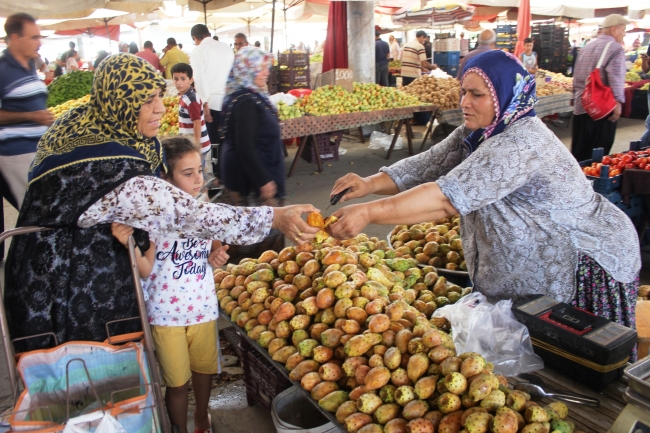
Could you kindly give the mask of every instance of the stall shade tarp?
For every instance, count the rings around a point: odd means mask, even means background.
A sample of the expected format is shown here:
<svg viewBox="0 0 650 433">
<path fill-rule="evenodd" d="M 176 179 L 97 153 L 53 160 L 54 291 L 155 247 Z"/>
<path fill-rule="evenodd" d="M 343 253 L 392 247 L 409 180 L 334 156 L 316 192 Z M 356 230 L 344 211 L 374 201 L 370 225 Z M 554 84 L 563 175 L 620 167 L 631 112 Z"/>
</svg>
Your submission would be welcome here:
<svg viewBox="0 0 650 433">
<path fill-rule="evenodd" d="M 531 27 L 531 15 L 530 4 L 531 0 L 520 0 L 517 22 L 517 34 L 518 40 L 515 49 L 515 56 L 519 57 L 524 51 L 524 40 L 530 37 Z"/>
<path fill-rule="evenodd" d="M 95 27 L 90 27 L 85 29 L 67 30 L 56 31 L 55 34 L 57 35 L 68 36 L 87 35 L 92 37 L 97 36 L 107 38 L 107 26 L 97 26 Z M 120 34 L 120 25 L 108 25 L 108 35 L 111 40 L 119 42 Z"/>
<path fill-rule="evenodd" d="M 323 73 L 335 69 L 343 69 L 348 68 L 348 51 L 347 28 L 347 1 L 335 1 L 330 3 L 329 8 L 329 16 L 326 41 L 325 42 L 323 58 Z"/>
</svg>

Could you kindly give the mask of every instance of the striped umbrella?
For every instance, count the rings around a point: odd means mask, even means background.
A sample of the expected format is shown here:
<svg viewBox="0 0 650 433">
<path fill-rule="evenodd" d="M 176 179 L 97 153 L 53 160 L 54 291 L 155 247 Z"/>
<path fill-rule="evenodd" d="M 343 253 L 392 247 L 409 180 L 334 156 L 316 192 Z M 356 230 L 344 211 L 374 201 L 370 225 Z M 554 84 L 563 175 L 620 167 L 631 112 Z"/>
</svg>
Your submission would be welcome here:
<svg viewBox="0 0 650 433">
<path fill-rule="evenodd" d="M 429 2 L 422 7 L 417 6 L 403 9 L 391 17 L 394 24 L 422 26 L 445 25 L 453 24 L 470 20 L 474 14 L 475 8 L 471 6 L 458 2 L 452 3 L 434 0 Z"/>
</svg>

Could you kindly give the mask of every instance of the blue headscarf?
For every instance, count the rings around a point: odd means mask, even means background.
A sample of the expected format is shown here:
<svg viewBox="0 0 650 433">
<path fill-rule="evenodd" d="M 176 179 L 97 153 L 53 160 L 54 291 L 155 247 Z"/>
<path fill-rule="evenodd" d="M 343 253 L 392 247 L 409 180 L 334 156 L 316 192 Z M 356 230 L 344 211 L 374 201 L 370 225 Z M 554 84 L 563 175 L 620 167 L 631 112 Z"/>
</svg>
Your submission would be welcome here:
<svg viewBox="0 0 650 433">
<path fill-rule="evenodd" d="M 484 128 L 479 129 L 473 132 L 464 140 L 463 145 L 471 154 L 487 139 L 503 132 L 508 125 L 524 117 L 535 116 L 534 106 L 537 102 L 535 77 L 528 72 L 517 58 L 511 54 L 498 50 L 494 50 L 473 57 L 465 64 L 461 78 L 461 86 L 466 76 L 470 73 L 476 73 L 484 80 L 490 91 L 494 104 L 496 115 L 492 124 Z"/>
</svg>

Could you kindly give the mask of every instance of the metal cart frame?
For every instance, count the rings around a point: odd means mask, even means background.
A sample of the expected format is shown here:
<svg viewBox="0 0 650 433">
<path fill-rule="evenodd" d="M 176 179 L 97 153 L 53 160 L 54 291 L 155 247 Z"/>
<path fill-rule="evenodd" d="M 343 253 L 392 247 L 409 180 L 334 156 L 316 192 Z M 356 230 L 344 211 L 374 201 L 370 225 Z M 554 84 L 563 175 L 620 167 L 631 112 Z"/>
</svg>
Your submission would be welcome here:
<svg viewBox="0 0 650 433">
<path fill-rule="evenodd" d="M 134 282 L 141 323 L 143 331 L 143 344 L 147 359 L 152 381 L 150 385 L 153 390 L 154 404 L 151 409 L 157 408 L 158 415 L 163 433 L 171 433 L 171 427 L 164 406 L 164 400 L 161 389 L 161 377 L 156 360 L 150 326 L 147 319 L 146 304 L 136 260 L 134 239 L 131 235 L 128 240 L 129 261 Z M 5 351 L 5 361 L 7 365 L 14 406 L 18 400 L 20 379 L 18 373 L 13 346 L 13 342 L 10 337 L 2 289 L 2 284 L 0 280 L 0 333 Z M 0 243 L 14 236 L 52 230 L 48 228 L 32 226 L 13 229 L 0 233 Z"/>
</svg>

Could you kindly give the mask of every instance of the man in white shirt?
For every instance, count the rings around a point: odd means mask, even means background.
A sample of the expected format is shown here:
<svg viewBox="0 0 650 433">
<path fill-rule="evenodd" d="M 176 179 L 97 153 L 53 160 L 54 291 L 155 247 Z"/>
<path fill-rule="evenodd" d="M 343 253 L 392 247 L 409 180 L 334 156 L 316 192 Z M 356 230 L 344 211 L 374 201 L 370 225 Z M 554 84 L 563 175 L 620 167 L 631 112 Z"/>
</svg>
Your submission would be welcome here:
<svg viewBox="0 0 650 433">
<path fill-rule="evenodd" d="M 191 36 L 196 46 L 192 52 L 190 63 L 194 71 L 194 80 L 196 92 L 204 103 L 204 116 L 212 145 L 220 144 L 221 113 L 223 101 L 226 94 L 226 83 L 234 61 L 234 55 L 232 49 L 226 44 L 213 39 L 206 25 L 198 24 L 191 28 Z M 217 155 L 212 154 L 213 158 Z"/>
</svg>

